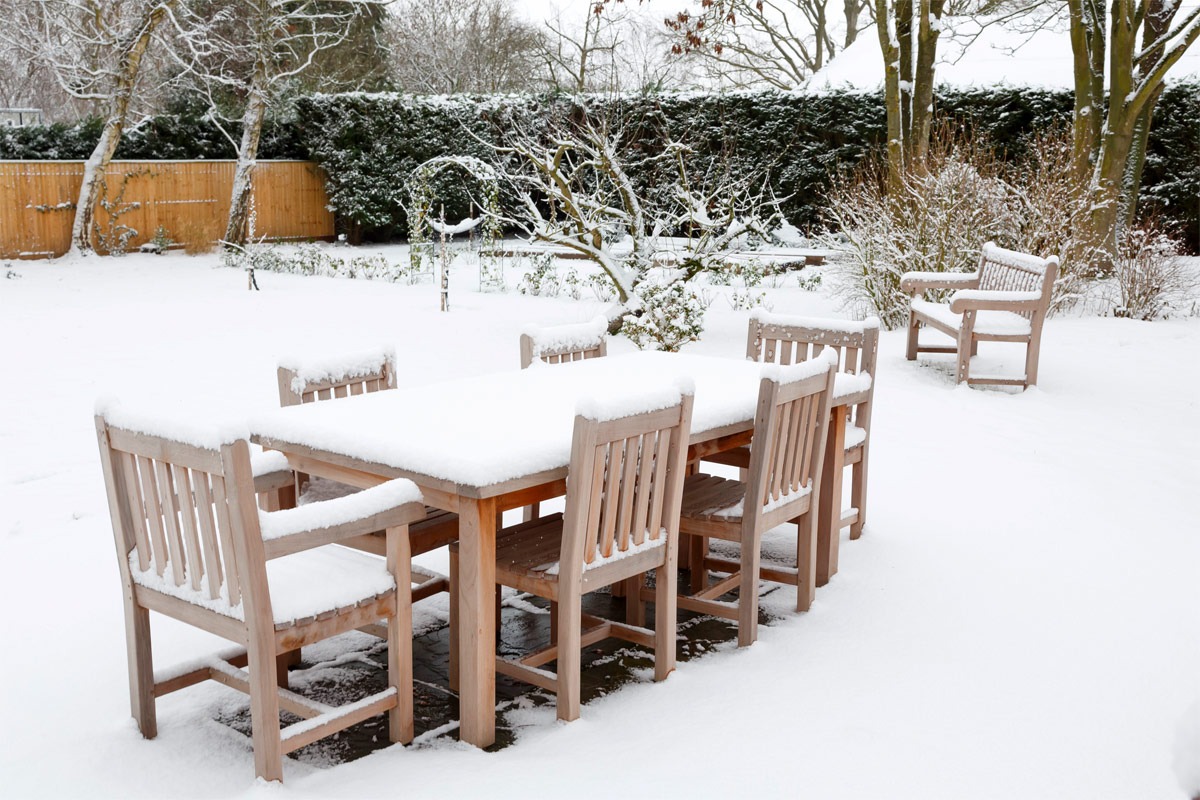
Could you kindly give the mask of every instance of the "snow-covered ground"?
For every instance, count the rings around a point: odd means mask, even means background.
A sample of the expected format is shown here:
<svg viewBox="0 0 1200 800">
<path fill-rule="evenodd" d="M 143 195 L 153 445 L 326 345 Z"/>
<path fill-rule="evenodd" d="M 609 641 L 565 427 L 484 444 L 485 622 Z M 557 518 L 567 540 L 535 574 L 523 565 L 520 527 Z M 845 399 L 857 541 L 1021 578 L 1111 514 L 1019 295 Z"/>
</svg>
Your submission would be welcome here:
<svg viewBox="0 0 1200 800">
<path fill-rule="evenodd" d="M 902 332 L 884 333 L 878 367 L 869 524 L 861 541 L 843 541 L 840 571 L 806 615 L 790 614 L 789 589 L 770 595 L 778 617 L 749 650 L 723 650 L 686 663 L 663 684 L 638 683 L 585 706 L 579 722 L 558 725 L 549 709 L 537 710 L 508 749 L 490 755 L 442 739 L 410 748 L 395 746 L 336 768 L 287 761 L 283 788 L 255 784 L 248 740 L 212 718 L 242 697 L 215 684 L 180 692 L 159 701 L 159 739 L 145 742 L 129 719 L 120 592 L 91 414 L 97 395 L 136 397 L 203 421 L 207 408 L 243 414 L 276 403 L 274 368 L 280 355 L 396 346 L 404 380 L 421 382 L 518 367 L 518 332 L 527 325 L 585 321 L 600 310 L 600 303 L 475 292 L 471 275 L 455 275 L 449 313 L 440 313 L 434 286 L 259 274 L 260 292 L 247 292 L 243 273 L 214 266 L 216 258 L 173 255 L 13 264 L 16 279 L 0 280 L 0 338 L 7 389 L 0 401 L 0 644 L 0 792 L 5 797 L 463 797 L 521 795 L 600 797 L 765 796 L 951 798 L 1181 798 L 1200 792 L 1200 319 L 1141 323 L 1093 317 L 1057 317 L 1045 326 L 1040 387 L 1018 395 L 953 387 L 948 357 L 904 361 Z M 717 296 L 694 352 L 741 358 L 747 315 Z M 209 636 L 155 617 L 155 661 L 166 666 L 214 648 Z M 842 316 L 826 292 L 796 289 L 794 281 L 767 294 L 775 312 Z M 633 349 L 617 338 L 609 352 Z"/>
</svg>

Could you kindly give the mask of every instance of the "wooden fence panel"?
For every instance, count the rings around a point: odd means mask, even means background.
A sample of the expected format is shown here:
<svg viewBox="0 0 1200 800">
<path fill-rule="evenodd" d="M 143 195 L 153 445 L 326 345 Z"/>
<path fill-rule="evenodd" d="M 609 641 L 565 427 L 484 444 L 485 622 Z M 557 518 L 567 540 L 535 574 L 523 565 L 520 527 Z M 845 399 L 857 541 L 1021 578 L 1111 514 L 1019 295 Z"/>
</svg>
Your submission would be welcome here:
<svg viewBox="0 0 1200 800">
<path fill-rule="evenodd" d="M 106 173 L 106 193 L 96 213 L 98 250 L 103 253 L 124 235 L 126 251 L 153 239 L 160 225 L 177 244 L 215 242 L 223 235 L 229 207 L 235 161 L 112 161 Z M 0 161 L 0 258 L 42 258 L 62 255 L 69 249 L 74 207 L 83 175 L 82 161 Z M 334 216 L 327 208 L 324 173 L 313 163 L 297 161 L 258 161 L 252 207 L 254 237 L 275 241 L 294 239 L 328 239 L 334 237 Z"/>
</svg>

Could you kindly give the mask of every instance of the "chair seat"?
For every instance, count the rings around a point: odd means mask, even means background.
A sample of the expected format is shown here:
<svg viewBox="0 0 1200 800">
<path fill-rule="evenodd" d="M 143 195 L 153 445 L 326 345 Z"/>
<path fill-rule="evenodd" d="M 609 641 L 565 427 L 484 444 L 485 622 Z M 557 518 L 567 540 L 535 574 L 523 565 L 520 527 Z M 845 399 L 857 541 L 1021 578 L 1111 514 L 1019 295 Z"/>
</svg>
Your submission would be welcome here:
<svg viewBox="0 0 1200 800">
<path fill-rule="evenodd" d="M 867 437 L 867 432 L 863 428 L 847 424 L 845 433 L 844 449 L 848 451 L 863 445 Z"/>
<path fill-rule="evenodd" d="M 740 523 L 744 514 L 745 483 L 738 481 L 700 473 L 685 478 L 681 512 L 681 518 L 733 523 Z M 764 505 L 764 511 L 771 511 L 811 494 L 811 486 L 806 486 Z"/>
<path fill-rule="evenodd" d="M 300 620 L 354 607 L 395 591 L 395 583 L 383 560 L 348 548 L 324 546 L 269 561 L 266 565 L 275 629 L 290 627 Z M 143 571 L 138 568 L 136 554 L 131 554 L 131 570 L 133 581 L 140 586 L 186 601 L 231 618 L 244 620 L 242 604 L 230 607 L 225 586 L 217 599 L 208 598 L 206 587 L 201 598 L 191 591 L 189 583 L 175 587 L 169 567 L 161 577 L 152 568 Z"/>
<path fill-rule="evenodd" d="M 563 513 L 556 513 L 549 516 L 524 523 L 499 531 L 497 537 L 497 573 L 516 575 L 555 580 L 559 570 L 563 525 Z M 611 558 L 599 557 L 585 567 L 585 572 L 599 567 L 617 559 L 664 547 L 666 543 L 665 536 L 655 540 L 646 539 L 642 545 L 634 545 L 622 553 Z"/>
<path fill-rule="evenodd" d="M 1011 311 L 983 310 L 977 312 L 974 330 L 976 334 L 1000 336 L 1031 336 L 1032 328 L 1030 319 Z M 951 311 L 948 304 L 936 303 L 920 299 L 913 299 L 911 308 L 916 314 L 931 321 L 956 330 L 961 329 L 962 315 Z"/>
</svg>

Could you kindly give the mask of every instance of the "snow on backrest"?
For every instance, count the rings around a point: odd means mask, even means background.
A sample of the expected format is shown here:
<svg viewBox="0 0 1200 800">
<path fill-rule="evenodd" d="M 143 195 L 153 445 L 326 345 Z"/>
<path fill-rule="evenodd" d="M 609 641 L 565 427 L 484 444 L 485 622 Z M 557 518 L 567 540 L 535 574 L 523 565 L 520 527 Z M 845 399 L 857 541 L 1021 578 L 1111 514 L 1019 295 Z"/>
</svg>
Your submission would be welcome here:
<svg viewBox="0 0 1200 800">
<path fill-rule="evenodd" d="M 586 452 L 572 452 L 572 462 L 585 465 L 580 474 L 572 473 L 568 486 L 567 519 L 582 519 L 584 524 L 568 531 L 568 535 L 582 538 L 582 542 L 564 543 L 564 553 L 582 552 L 583 569 L 614 560 L 665 541 L 665 529 L 677 530 L 678 518 L 670 514 L 671 504 L 678 501 L 683 479 L 682 452 L 687 446 L 688 430 L 684 420 L 690 420 L 691 394 L 677 392 L 674 405 L 600 422 L 582 415 L 576 419 L 576 445 L 586 441 L 585 430 L 595 436 L 594 443 Z"/>
<path fill-rule="evenodd" d="M 102 434 L 101 445 L 114 527 L 120 551 L 128 554 L 129 567 L 138 583 L 208 608 L 239 616 L 235 608 L 241 604 L 242 583 L 233 548 L 234 527 L 221 450 L 137 430 L 138 426 L 118 427 L 101 414 Z"/>
<path fill-rule="evenodd" d="M 331 358 L 307 360 L 291 358 L 281 360 L 278 373 L 281 405 L 287 406 L 355 395 L 396 387 L 395 354 L 393 348 L 378 348 L 373 350 Z"/>
<path fill-rule="evenodd" d="M 552 364 L 562 363 L 604 356 L 606 351 L 607 320 L 600 315 L 585 323 L 544 328 L 540 327 L 530 327 L 521 335 L 521 367 L 526 368 L 536 361 Z"/>
<path fill-rule="evenodd" d="M 747 355 L 751 360 L 788 365 L 806 361 L 819 355 L 827 348 L 831 348 L 838 354 L 838 371 L 854 374 L 861 373 L 873 374 L 880 323 L 876 316 L 860 322 L 855 321 L 776 314 L 757 309 L 750 316 Z"/>
<path fill-rule="evenodd" d="M 979 289 L 984 290 L 1017 291 L 1041 291 L 1049 260 L 1031 255 L 998 247 L 988 242 L 982 250 L 980 282 Z"/>
</svg>

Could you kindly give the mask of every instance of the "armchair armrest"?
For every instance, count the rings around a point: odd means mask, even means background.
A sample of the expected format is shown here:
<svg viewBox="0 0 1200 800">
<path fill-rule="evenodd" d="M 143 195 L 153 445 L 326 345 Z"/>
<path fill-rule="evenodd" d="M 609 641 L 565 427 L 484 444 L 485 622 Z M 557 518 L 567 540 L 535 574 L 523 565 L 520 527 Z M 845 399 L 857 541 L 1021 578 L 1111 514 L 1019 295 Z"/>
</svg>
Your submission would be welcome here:
<svg viewBox="0 0 1200 800">
<path fill-rule="evenodd" d="M 964 289 L 954 292 L 950 299 L 950 310 L 955 313 L 962 313 L 967 310 L 1000 310 L 1017 312 L 1035 311 L 1042 299 L 1041 292 Z"/>
<path fill-rule="evenodd" d="M 976 288 L 980 277 L 977 272 L 971 273 L 912 272 L 911 272 L 907 272 L 901 276 L 901 289 L 907 293 L 912 294 L 930 289 L 953 289 Z"/>
<path fill-rule="evenodd" d="M 406 479 L 397 479 L 346 496 L 301 506 L 297 508 L 270 512 L 258 511 L 266 558 L 270 559 L 388 528 L 411 524 L 425 518 L 425 509 L 420 491 L 414 483 Z"/>
</svg>

